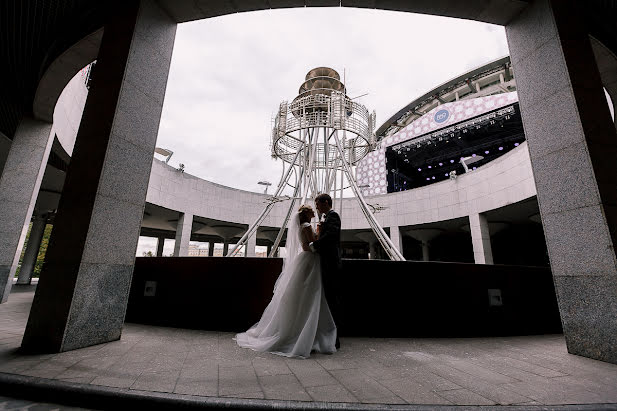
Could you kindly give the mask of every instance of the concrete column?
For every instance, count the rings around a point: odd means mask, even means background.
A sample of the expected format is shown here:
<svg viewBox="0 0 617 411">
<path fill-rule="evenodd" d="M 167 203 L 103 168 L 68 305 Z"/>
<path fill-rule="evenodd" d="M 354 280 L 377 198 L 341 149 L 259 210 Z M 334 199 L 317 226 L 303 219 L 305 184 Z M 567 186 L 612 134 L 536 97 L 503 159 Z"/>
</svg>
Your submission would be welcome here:
<svg viewBox="0 0 617 411">
<path fill-rule="evenodd" d="M 51 124 L 25 117 L 18 126 L 7 157 L 0 181 L 0 304 L 7 301 L 20 258 L 29 225 L 53 141 L 51 133 Z"/>
<path fill-rule="evenodd" d="M 29 351 L 61 352 L 120 339 L 125 315 L 146 195 L 177 25 L 153 0 L 136 0 L 119 4 L 105 26 L 89 93 L 85 106 L 46 257 L 22 343 L 22 349 Z"/>
<path fill-rule="evenodd" d="M 428 241 L 422 241 L 421 243 L 422 249 L 423 261 L 430 261 L 430 252 L 429 245 Z"/>
<path fill-rule="evenodd" d="M 469 216 L 470 227 L 474 256 L 474 260 L 476 264 L 493 264 L 493 259 L 490 238 L 489 226 L 485 215 L 483 214 L 474 213 Z"/>
<path fill-rule="evenodd" d="M 440 235 L 444 230 L 437 228 L 410 228 L 405 231 L 405 234 L 413 238 L 421 243 L 423 259 L 423 261 L 430 261 L 430 241 Z"/>
<path fill-rule="evenodd" d="M 617 364 L 617 258 L 615 252 L 617 232 L 617 174 L 614 169 L 617 162 L 617 136 L 604 95 L 588 34 L 581 20 L 579 7 L 588 7 L 587 3 L 555 0 L 538 0 L 532 2 L 520 15 L 509 23 L 506 30 L 517 87 L 525 132 L 537 190 L 537 194 L 568 352 Z"/>
<path fill-rule="evenodd" d="M 44 236 L 47 218 L 43 216 L 36 216 L 33 222 L 21 267 L 18 279 L 16 283 L 26 285 L 30 284 L 38 256 L 42 240 Z"/>
<path fill-rule="evenodd" d="M 377 259 L 377 254 L 376 250 L 378 249 L 378 242 L 373 232 L 365 231 L 367 232 L 363 232 L 357 233 L 354 235 L 361 240 L 369 244 L 369 259 Z"/>
<path fill-rule="evenodd" d="M 390 228 L 390 236 L 391 240 L 399 252 L 403 253 L 403 237 L 400 230 L 398 226 L 393 226 L 391 227 Z"/>
<path fill-rule="evenodd" d="M 159 236 L 157 242 L 157 248 L 156 255 L 157 257 L 161 257 L 163 256 L 164 248 L 165 237 Z"/>
<path fill-rule="evenodd" d="M 223 252 L 223 256 L 227 256 L 229 249 L 229 240 L 225 239 L 224 242 Z"/>
<path fill-rule="evenodd" d="M 255 257 L 256 255 L 256 231 L 255 233 L 247 239 L 245 256 L 250 257 Z"/>
<path fill-rule="evenodd" d="M 207 244 L 209 244 L 208 251 L 208 256 L 213 256 L 214 252 L 214 244 L 216 244 L 212 241 L 211 241 Z"/>
<path fill-rule="evenodd" d="M 188 256 L 189 244 L 192 230 L 193 216 L 194 215 L 190 214 L 182 213 L 177 223 L 176 236 L 174 248 L 174 257 L 184 256 Z"/>
</svg>

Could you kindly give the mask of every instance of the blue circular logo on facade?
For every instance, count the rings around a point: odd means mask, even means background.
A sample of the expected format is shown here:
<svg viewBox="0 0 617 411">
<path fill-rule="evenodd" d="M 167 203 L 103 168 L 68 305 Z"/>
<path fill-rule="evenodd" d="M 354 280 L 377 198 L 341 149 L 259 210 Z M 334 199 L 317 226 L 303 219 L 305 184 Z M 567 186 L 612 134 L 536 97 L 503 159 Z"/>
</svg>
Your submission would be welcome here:
<svg viewBox="0 0 617 411">
<path fill-rule="evenodd" d="M 441 109 L 443 110 L 439 110 L 434 116 L 434 121 L 437 123 L 442 123 L 446 121 L 449 117 L 449 111 L 445 109 Z"/>
</svg>

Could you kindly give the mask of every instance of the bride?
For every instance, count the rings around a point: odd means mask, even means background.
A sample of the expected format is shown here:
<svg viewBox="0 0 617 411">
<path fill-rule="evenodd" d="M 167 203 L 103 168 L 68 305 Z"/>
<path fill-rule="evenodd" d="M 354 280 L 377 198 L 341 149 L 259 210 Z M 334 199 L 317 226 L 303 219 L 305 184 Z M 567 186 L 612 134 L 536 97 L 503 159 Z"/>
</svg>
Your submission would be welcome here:
<svg viewBox="0 0 617 411">
<path fill-rule="evenodd" d="M 283 269 L 275 285 L 272 299 L 262 315 L 261 320 L 247 331 L 236 335 L 235 339 L 239 346 L 262 352 L 266 351 L 288 357 L 309 358 L 311 351 L 331 354 L 335 352 L 336 326 L 326 301 L 322 284 L 319 255 L 310 251 L 309 243 L 316 239 L 310 223 L 315 214 L 311 206 L 303 205 L 292 219 L 288 231 L 286 247 L 287 255 L 283 263 Z"/>
</svg>

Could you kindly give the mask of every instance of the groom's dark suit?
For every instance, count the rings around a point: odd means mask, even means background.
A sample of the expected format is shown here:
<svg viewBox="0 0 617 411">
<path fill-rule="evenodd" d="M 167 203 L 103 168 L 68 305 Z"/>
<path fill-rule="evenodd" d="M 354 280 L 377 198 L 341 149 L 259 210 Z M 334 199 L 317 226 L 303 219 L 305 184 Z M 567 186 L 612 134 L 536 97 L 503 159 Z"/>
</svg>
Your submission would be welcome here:
<svg viewBox="0 0 617 411">
<path fill-rule="evenodd" d="M 341 256 L 340 241 L 341 221 L 340 217 L 334 210 L 330 210 L 326 215 L 325 220 L 320 226 L 319 238 L 311 244 L 320 256 L 322 281 L 327 302 L 338 329 L 340 329 L 341 322 L 339 296 L 341 269 Z"/>
</svg>

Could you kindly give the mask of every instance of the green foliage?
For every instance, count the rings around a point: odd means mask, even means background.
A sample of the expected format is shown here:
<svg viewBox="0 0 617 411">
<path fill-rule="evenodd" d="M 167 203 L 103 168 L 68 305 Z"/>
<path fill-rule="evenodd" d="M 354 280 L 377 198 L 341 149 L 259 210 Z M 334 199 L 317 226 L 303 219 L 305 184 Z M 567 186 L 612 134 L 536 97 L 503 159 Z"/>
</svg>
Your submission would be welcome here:
<svg viewBox="0 0 617 411">
<path fill-rule="evenodd" d="M 44 233 L 39 252 L 35 266 L 34 270 L 33 277 L 39 277 L 40 273 L 42 269 L 49 241 L 53 227 L 51 224 L 47 224 Z"/>
<path fill-rule="evenodd" d="M 53 226 L 51 224 L 47 224 L 45 228 L 43 237 L 35 265 L 33 275 L 33 277 L 39 277 L 44 262 L 46 251 L 48 246 L 49 240 Z M 30 237 L 30 233 L 32 226 L 32 222 L 29 226 L 25 242 L 21 254 L 20 258 L 19 265 L 16 271 L 16 277 L 18 276 L 20 271 L 23 260 L 24 254 L 28 244 Z"/>
<path fill-rule="evenodd" d="M 146 257 L 154 257 L 154 253 L 153 255 L 152 251 L 146 251 L 148 252 L 143 252 L 143 256 Z"/>
</svg>

